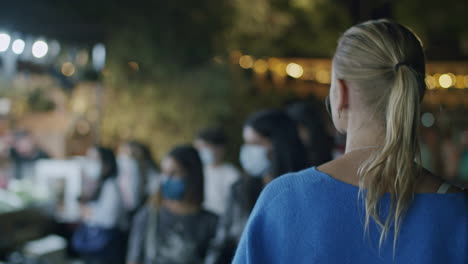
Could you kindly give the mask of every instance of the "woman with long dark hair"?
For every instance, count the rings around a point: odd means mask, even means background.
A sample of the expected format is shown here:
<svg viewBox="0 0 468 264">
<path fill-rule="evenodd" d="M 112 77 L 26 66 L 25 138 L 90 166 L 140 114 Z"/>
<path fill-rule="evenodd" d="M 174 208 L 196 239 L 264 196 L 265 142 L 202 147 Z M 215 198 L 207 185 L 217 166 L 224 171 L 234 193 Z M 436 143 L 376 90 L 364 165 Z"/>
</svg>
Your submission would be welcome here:
<svg viewBox="0 0 468 264">
<path fill-rule="evenodd" d="M 133 216 L 136 211 L 142 206 L 150 195 L 155 193 L 157 190 L 159 182 L 159 169 L 152 156 L 150 149 L 143 143 L 135 141 L 124 142 L 120 147 L 117 162 L 119 170 L 118 182 L 122 195 L 124 206 L 129 216 Z"/>
<path fill-rule="evenodd" d="M 94 179 L 95 184 L 93 190 L 81 198 L 82 224 L 75 233 L 73 239 L 73 246 L 78 253 L 85 259 L 86 263 L 123 263 L 124 255 L 122 252 L 125 246 L 125 238 L 126 220 L 123 206 L 116 180 L 117 174 L 117 166 L 115 157 L 112 150 L 99 146 L 94 146 L 88 150 L 87 157 L 87 161 L 84 170 L 85 176 L 89 179 Z"/>
<path fill-rule="evenodd" d="M 204 198 L 203 170 L 202 163 L 196 149 L 190 146 L 183 145 L 176 147 L 166 155 L 161 164 L 162 174 L 162 179 L 159 193 L 155 194 L 150 204 L 146 205 L 135 217 L 130 237 L 127 259 L 128 264 L 146 264 L 159 263 L 166 264 L 182 263 L 186 264 L 203 262 L 210 242 L 214 236 L 218 218 L 213 214 L 203 209 L 202 205 Z"/>
<path fill-rule="evenodd" d="M 243 132 L 244 144 L 241 148 L 240 155 L 240 162 L 247 176 L 239 180 L 232 186 L 226 213 L 221 219 L 216 238 L 213 243 L 206 263 L 229 263 L 232 259 L 236 247 L 250 213 L 261 191 L 269 182 L 283 174 L 302 170 L 308 166 L 307 153 L 298 135 L 296 124 L 284 111 L 269 109 L 252 114 L 244 124 Z"/>
</svg>

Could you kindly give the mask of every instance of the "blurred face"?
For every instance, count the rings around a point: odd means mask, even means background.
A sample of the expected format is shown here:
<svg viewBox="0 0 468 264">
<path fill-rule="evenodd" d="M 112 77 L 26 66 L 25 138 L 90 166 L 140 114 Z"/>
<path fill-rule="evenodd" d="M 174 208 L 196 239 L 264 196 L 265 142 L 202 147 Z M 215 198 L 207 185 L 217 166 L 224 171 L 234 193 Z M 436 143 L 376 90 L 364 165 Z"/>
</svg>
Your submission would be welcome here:
<svg viewBox="0 0 468 264">
<path fill-rule="evenodd" d="M 167 157 L 165 158 L 164 158 L 161 164 L 162 174 L 168 178 L 173 179 L 183 180 L 185 177 L 185 171 L 176 160 L 171 157 Z"/>
<path fill-rule="evenodd" d="M 196 139 L 194 143 L 194 147 L 199 151 L 200 155 L 200 157 L 205 165 L 214 165 L 218 164 L 223 161 L 224 152 L 224 148 L 221 146 L 215 145 L 201 139 Z"/>
<path fill-rule="evenodd" d="M 251 127 L 248 126 L 244 128 L 243 134 L 244 140 L 244 144 L 241 149 L 240 154 L 240 162 L 243 169 L 247 174 L 253 177 L 263 177 L 268 176 L 269 171 L 272 166 L 273 143 L 267 138 L 263 136 L 258 133 Z"/>
<path fill-rule="evenodd" d="M 187 188 L 185 180 L 186 175 L 185 171 L 176 160 L 169 156 L 165 158 L 162 162 L 163 181 L 161 187 L 162 196 L 167 200 L 178 201 L 183 201 L 186 197 Z"/>
<path fill-rule="evenodd" d="M 15 145 L 17 152 L 23 155 L 32 155 L 34 151 L 35 147 L 35 145 L 31 137 L 30 136 L 26 136 L 18 139 Z"/>
</svg>

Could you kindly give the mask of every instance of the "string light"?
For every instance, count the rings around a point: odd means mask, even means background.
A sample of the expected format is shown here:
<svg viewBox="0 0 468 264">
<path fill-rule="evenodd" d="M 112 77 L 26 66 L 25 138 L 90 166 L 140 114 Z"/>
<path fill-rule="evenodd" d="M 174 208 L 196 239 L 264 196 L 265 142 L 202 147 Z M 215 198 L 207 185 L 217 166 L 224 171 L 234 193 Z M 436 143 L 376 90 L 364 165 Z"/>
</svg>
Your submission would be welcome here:
<svg viewBox="0 0 468 264">
<path fill-rule="evenodd" d="M 41 58 L 45 56 L 46 55 L 48 51 L 48 47 L 47 43 L 41 40 L 39 40 L 34 43 L 32 47 L 32 52 L 33 56 L 37 58 Z"/>
<path fill-rule="evenodd" d="M 427 88 L 431 90 L 436 88 L 437 83 L 436 80 L 433 76 L 429 75 L 427 75 L 425 79 L 426 84 Z"/>
<path fill-rule="evenodd" d="M 266 73 L 268 70 L 268 64 L 265 60 L 261 59 L 260 59 L 255 62 L 254 67 L 255 72 L 259 73 L 260 74 Z"/>
<path fill-rule="evenodd" d="M 247 69 L 252 68 L 254 65 L 254 60 L 252 56 L 246 55 L 242 55 L 239 60 L 239 64 L 242 68 Z"/>
<path fill-rule="evenodd" d="M 323 70 L 319 70 L 316 74 L 316 78 L 319 83 L 325 84 L 329 84 L 331 79 L 330 74 L 328 71 Z"/>
<path fill-rule="evenodd" d="M 24 50 L 25 46 L 25 42 L 21 39 L 16 39 L 12 44 L 12 49 L 13 53 L 17 54 L 18 55 L 22 54 Z"/>
<path fill-rule="evenodd" d="M 442 88 L 448 88 L 452 86 L 453 84 L 451 76 L 448 74 L 442 74 L 439 78 L 439 83 Z"/>
<path fill-rule="evenodd" d="M 67 62 L 63 64 L 61 70 L 62 74 L 69 77 L 73 75 L 75 72 L 75 67 L 71 62 Z"/>
<path fill-rule="evenodd" d="M 462 75 L 458 75 L 457 74 L 456 79 L 455 87 L 459 89 L 463 89 L 465 87 L 464 84 L 464 76 Z"/>
<path fill-rule="evenodd" d="M 281 77 L 285 77 L 287 74 L 286 69 L 287 65 L 281 62 L 275 63 L 272 69 L 277 75 Z"/>
<path fill-rule="evenodd" d="M 9 49 L 8 48 L 10 44 L 11 39 L 10 35 L 9 35 L 5 33 L 1 33 L 0 36 L 0 52 L 4 52 Z"/>
<path fill-rule="evenodd" d="M 299 78 L 303 76 L 304 71 L 301 65 L 294 63 L 289 63 L 286 68 L 286 73 L 290 76 L 294 78 Z"/>
<path fill-rule="evenodd" d="M 255 60 L 251 55 L 241 55 L 240 51 L 236 51 L 231 53 L 232 58 L 233 57 L 239 56 L 238 62 L 241 67 L 245 69 L 253 69 L 258 74 L 264 74 L 269 70 L 279 77 L 283 77 L 287 75 L 298 79 L 298 78 L 310 80 L 315 80 L 319 83 L 324 84 L 330 84 L 331 80 L 331 76 L 330 71 L 322 69 L 314 71 L 312 70 L 307 71 L 307 75 L 306 77 L 304 67 L 294 62 L 288 62 L 283 59 L 272 57 L 266 60 L 264 59 Z M 432 75 L 426 75 L 425 82 L 428 90 L 432 90 L 438 88 L 443 88 L 447 89 L 452 87 L 460 89 L 464 89 L 468 88 L 468 75 L 456 75 L 453 73 L 435 73 Z"/>
</svg>

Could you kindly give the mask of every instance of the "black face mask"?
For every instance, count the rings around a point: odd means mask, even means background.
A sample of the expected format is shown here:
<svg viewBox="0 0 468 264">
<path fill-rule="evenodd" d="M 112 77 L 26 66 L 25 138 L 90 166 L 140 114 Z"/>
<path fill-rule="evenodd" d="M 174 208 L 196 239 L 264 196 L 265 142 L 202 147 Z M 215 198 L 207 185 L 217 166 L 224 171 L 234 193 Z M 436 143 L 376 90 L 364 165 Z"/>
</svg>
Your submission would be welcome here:
<svg viewBox="0 0 468 264">
<path fill-rule="evenodd" d="M 325 106 L 328 113 L 330 117 L 331 118 L 332 118 L 332 114 L 331 111 L 332 113 L 331 109 L 330 100 L 329 96 L 326 96 L 325 101 Z"/>
</svg>

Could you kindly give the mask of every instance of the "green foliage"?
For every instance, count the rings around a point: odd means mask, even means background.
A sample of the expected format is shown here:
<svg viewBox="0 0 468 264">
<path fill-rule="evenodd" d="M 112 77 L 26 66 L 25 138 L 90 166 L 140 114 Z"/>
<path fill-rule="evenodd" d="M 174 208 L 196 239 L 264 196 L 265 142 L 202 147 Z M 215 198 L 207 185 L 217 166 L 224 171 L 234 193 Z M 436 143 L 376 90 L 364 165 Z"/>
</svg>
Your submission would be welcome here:
<svg viewBox="0 0 468 264">
<path fill-rule="evenodd" d="M 398 22 L 408 26 L 419 35 L 423 42 L 429 59 L 442 60 L 452 59 L 459 60 L 466 56 L 466 51 L 461 54 L 460 46 L 460 42 L 468 40 L 468 21 L 466 18 L 466 11 L 468 7 L 467 1 L 452 0 L 440 1 L 432 1 L 418 0 L 408 1 L 400 0 L 394 2 L 393 7 L 395 18 Z"/>
<path fill-rule="evenodd" d="M 238 49 L 259 56 L 317 56 L 322 57 L 331 55 L 335 47 L 337 38 L 341 32 L 351 25 L 351 16 L 342 1 L 336 0 L 332 1 L 318 0 L 281 0 L 277 1 L 259 0 L 254 1 L 248 0 L 238 0 L 233 3 L 235 9 L 232 25 L 226 32 L 226 39 L 231 49 Z"/>
<path fill-rule="evenodd" d="M 154 152 L 160 157 L 176 144 L 191 143 L 196 132 L 207 126 L 223 125 L 231 140 L 229 156 L 234 160 L 237 156 L 237 148 L 241 141 L 242 125 L 247 115 L 260 108 L 278 105 L 282 98 L 276 94 L 269 94 L 261 96 L 255 93 L 251 86 L 238 75 L 233 82 L 233 77 L 228 70 L 226 65 L 208 65 L 195 70 L 179 73 L 179 75 L 152 82 L 146 80 L 142 81 L 120 82 L 118 78 L 108 78 L 105 85 L 105 102 L 103 122 L 101 128 L 102 137 L 106 144 L 116 144 L 119 139 L 138 139 L 151 145 Z"/>
<path fill-rule="evenodd" d="M 108 45 L 109 54 L 105 78 L 105 101 L 103 122 L 101 127 L 102 139 L 113 145 L 120 139 L 128 138 L 141 140 L 150 144 L 157 156 L 161 156 L 176 144 L 191 142 L 195 133 L 204 126 L 223 125 L 231 140 L 229 155 L 232 160 L 237 160 L 238 147 L 242 140 L 242 124 L 249 114 L 261 108 L 279 106 L 287 95 L 274 92 L 259 92 L 239 68 L 227 61 L 229 51 L 239 50 L 258 56 L 327 56 L 333 51 L 338 33 L 348 25 L 349 17 L 338 1 L 308 0 L 281 1 L 253 0 L 220 1 L 210 0 L 195 1 L 176 0 L 148 2 L 134 9 L 120 7 L 128 19 L 121 21 L 115 20 Z M 138 62 L 138 69 L 129 66 L 129 62 Z"/>
<path fill-rule="evenodd" d="M 29 111 L 34 112 L 46 112 L 51 111 L 55 109 L 55 103 L 46 95 L 42 89 L 36 89 L 27 94 L 27 104 L 29 108 Z"/>
</svg>

